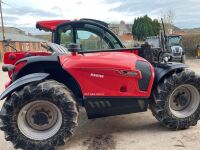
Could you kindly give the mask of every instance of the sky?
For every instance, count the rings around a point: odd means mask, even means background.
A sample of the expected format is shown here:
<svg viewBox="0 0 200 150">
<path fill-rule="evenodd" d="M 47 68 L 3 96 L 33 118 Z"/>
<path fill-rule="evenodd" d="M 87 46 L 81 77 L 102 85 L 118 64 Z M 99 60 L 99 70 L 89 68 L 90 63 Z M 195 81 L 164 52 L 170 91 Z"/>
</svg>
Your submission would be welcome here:
<svg viewBox="0 0 200 150">
<path fill-rule="evenodd" d="M 128 23 L 132 23 L 136 17 L 143 16 L 147 14 L 154 19 L 159 18 L 164 13 L 171 9 L 175 13 L 174 24 L 181 28 L 189 28 L 200 27 L 200 0 L 2 0 L 4 22 L 6 26 L 23 27 L 35 27 L 35 22 L 41 20 L 64 19 L 69 19 L 71 20 L 83 18 L 90 18 L 102 20 L 108 22 L 119 22 L 123 20 Z"/>
</svg>

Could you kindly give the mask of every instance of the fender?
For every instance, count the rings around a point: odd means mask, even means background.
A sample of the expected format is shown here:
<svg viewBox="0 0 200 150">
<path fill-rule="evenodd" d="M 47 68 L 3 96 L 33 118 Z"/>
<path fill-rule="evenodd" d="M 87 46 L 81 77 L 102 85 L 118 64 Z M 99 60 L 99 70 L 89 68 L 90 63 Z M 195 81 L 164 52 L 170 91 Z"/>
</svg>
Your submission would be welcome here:
<svg viewBox="0 0 200 150">
<path fill-rule="evenodd" d="M 77 103 L 81 105 L 83 105 L 83 96 L 82 91 L 79 84 L 78 83 L 74 78 L 74 77 L 70 75 L 68 71 L 62 67 L 58 57 L 60 57 L 56 55 L 52 55 L 54 56 L 37 56 L 27 57 L 19 60 L 20 63 L 20 61 L 24 61 L 28 62 L 26 64 L 17 74 L 13 75 L 13 79 L 14 81 L 17 80 L 22 77 L 30 74 L 39 73 L 45 73 L 49 74 L 49 78 L 58 82 L 62 83 L 66 86 L 73 92 L 76 97 Z"/>
<path fill-rule="evenodd" d="M 155 72 L 155 76 L 154 85 L 159 83 L 163 78 L 164 76 L 174 71 L 178 70 L 182 70 L 186 68 L 188 68 L 188 66 L 184 64 L 180 63 L 169 63 L 167 64 L 158 64 L 154 65 Z"/>
<path fill-rule="evenodd" d="M 19 60 L 16 64 L 23 61 L 26 61 L 26 65 L 22 68 L 21 69 L 18 73 L 13 75 L 13 79 L 14 81 L 26 75 L 40 72 L 44 72 L 44 70 L 51 70 L 55 68 L 59 68 L 61 66 L 58 60 L 58 56 L 33 56 L 31 57 L 27 57 Z M 50 72 L 46 72 L 44 73 L 48 73 Z"/>
<path fill-rule="evenodd" d="M 0 98 L 0 100 L 2 100 L 6 97 L 10 95 L 11 93 L 20 88 L 32 82 L 39 81 L 46 79 L 49 75 L 48 73 L 32 73 L 34 74 L 30 74 L 22 77 L 13 82 L 1 95 Z"/>
</svg>

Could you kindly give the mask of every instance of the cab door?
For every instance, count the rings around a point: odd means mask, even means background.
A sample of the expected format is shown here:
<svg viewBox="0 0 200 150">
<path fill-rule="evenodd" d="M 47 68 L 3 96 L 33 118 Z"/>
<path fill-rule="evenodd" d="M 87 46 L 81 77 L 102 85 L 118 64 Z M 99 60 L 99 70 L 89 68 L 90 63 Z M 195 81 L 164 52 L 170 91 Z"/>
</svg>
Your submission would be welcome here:
<svg viewBox="0 0 200 150">
<path fill-rule="evenodd" d="M 57 27 L 57 28 L 54 35 L 54 42 L 68 48 L 69 43 L 75 43 L 80 44 L 81 48 L 81 51 L 96 51 L 101 50 L 116 49 L 120 49 L 124 48 L 120 40 L 107 28 L 103 26 L 93 22 L 87 21 L 73 21 L 75 22 L 71 22 L 63 24 Z"/>
</svg>

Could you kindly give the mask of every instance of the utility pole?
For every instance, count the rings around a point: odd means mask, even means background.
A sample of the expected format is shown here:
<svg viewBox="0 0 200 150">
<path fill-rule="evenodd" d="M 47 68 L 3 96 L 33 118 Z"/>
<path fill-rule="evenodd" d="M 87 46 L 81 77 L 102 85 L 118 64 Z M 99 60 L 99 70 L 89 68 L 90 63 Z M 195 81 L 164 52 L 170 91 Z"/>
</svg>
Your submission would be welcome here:
<svg viewBox="0 0 200 150">
<path fill-rule="evenodd" d="M 3 41 L 5 41 L 5 35 L 4 24 L 3 20 L 2 7 L 2 0 L 0 0 L 0 9 L 1 19 L 2 29 Z"/>
<path fill-rule="evenodd" d="M 2 7 L 2 0 L 0 0 L 0 11 L 1 17 L 2 29 L 2 33 L 3 39 L 2 46 L 3 50 L 2 48 L 2 53 L 0 53 L 1 59 L 2 62 L 3 58 L 3 57 L 5 45 L 4 46 L 5 39 L 5 35 L 4 24 L 3 20 Z"/>
</svg>

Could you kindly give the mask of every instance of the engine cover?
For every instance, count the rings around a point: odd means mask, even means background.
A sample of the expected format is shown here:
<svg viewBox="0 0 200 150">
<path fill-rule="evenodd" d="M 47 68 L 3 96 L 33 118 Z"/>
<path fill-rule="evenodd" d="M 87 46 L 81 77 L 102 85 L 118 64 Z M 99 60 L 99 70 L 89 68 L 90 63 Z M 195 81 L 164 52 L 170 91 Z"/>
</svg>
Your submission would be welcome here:
<svg viewBox="0 0 200 150">
<path fill-rule="evenodd" d="M 82 55 L 78 54 L 74 56 L 66 55 L 60 56 L 60 62 L 62 63 L 62 67 L 73 76 L 80 86 L 84 97 L 127 97 L 149 97 L 150 95 L 154 79 L 154 69 L 150 63 L 144 59 L 134 54 L 119 52 L 103 52 L 99 53 L 90 53 Z"/>
</svg>

